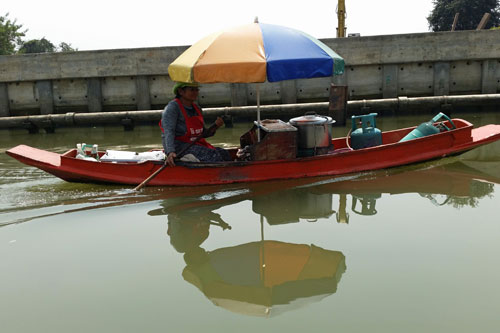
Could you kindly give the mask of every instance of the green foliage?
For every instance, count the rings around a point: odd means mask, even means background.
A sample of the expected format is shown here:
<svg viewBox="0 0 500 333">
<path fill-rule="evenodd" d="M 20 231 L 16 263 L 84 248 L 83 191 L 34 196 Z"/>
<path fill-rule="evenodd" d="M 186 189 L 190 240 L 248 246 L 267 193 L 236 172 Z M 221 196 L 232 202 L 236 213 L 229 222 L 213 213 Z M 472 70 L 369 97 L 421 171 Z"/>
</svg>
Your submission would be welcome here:
<svg viewBox="0 0 500 333">
<path fill-rule="evenodd" d="M 433 0 L 434 8 L 431 13 L 427 18 L 430 30 L 435 31 L 450 31 L 452 27 L 454 18 L 456 13 L 459 13 L 457 24 L 454 30 L 475 30 L 480 22 L 484 14 L 487 13 L 492 14 L 485 28 L 488 29 L 494 26 L 498 26 L 500 22 L 500 13 L 499 0 L 477 0 L 473 1 L 467 0 Z"/>
<path fill-rule="evenodd" d="M 71 52 L 78 51 L 78 49 L 77 48 L 73 48 L 69 43 L 62 42 L 59 44 L 58 51 L 61 52 Z"/>
<path fill-rule="evenodd" d="M 12 21 L 8 18 L 9 12 L 4 16 L 0 16 L 0 55 L 8 55 L 16 53 L 16 49 L 22 42 L 21 37 L 24 37 L 27 30 L 23 31 L 21 29 L 23 25 L 17 24 L 16 20 Z"/>
<path fill-rule="evenodd" d="M 32 53 L 40 53 L 55 52 L 56 48 L 55 47 L 51 42 L 44 38 L 40 39 L 35 39 L 25 42 L 23 42 L 21 48 L 19 49 L 19 53 L 23 54 Z"/>
<path fill-rule="evenodd" d="M 481 181 L 475 180 L 471 180 L 469 187 L 469 196 L 447 196 L 447 198 L 443 204 L 445 203 L 452 206 L 457 209 L 465 207 L 470 207 L 474 208 L 478 207 L 480 199 L 486 196 L 492 198 L 492 194 L 494 191 L 494 184 L 490 183 L 486 183 Z"/>
<path fill-rule="evenodd" d="M 71 44 L 65 42 L 61 42 L 58 47 L 44 37 L 41 39 L 35 39 L 27 41 L 23 41 L 21 37 L 25 37 L 27 30 L 21 31 L 22 25 L 17 23 L 16 20 L 11 21 L 8 17 L 9 13 L 4 16 L 0 16 L 0 55 L 10 55 L 18 53 L 22 54 L 33 53 L 60 52 L 69 52 L 78 51 L 78 49 L 72 47 Z"/>
</svg>

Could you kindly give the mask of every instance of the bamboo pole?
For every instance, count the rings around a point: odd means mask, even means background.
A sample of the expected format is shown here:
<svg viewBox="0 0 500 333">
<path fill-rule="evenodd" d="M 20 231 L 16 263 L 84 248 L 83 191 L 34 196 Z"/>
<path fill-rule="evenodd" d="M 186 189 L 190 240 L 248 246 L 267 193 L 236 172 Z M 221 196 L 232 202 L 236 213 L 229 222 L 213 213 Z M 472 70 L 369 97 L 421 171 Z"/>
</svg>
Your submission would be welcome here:
<svg viewBox="0 0 500 333">
<path fill-rule="evenodd" d="M 484 29 L 484 28 L 488 22 L 491 16 L 491 14 L 489 13 L 485 13 L 482 18 L 476 29 L 476 30 L 480 30 Z"/>
<path fill-rule="evenodd" d="M 451 31 L 455 31 L 456 25 L 458 21 L 459 13 L 456 13 L 454 17 L 454 18 Z"/>
</svg>

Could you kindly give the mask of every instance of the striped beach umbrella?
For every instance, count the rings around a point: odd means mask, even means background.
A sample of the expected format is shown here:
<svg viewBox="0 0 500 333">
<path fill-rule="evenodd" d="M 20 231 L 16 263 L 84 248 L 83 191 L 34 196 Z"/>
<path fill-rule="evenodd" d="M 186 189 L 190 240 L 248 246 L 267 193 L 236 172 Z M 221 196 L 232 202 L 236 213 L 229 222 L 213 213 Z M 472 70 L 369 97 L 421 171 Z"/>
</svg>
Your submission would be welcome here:
<svg viewBox="0 0 500 333">
<path fill-rule="evenodd" d="M 294 79 L 325 77 L 342 74 L 344 70 L 344 60 L 326 45 L 317 39 L 303 32 L 286 27 L 271 24 L 253 23 L 232 28 L 209 35 L 194 44 L 169 65 L 168 71 L 171 79 L 175 81 L 206 83 L 255 83 L 268 81 L 273 82 Z"/>
</svg>

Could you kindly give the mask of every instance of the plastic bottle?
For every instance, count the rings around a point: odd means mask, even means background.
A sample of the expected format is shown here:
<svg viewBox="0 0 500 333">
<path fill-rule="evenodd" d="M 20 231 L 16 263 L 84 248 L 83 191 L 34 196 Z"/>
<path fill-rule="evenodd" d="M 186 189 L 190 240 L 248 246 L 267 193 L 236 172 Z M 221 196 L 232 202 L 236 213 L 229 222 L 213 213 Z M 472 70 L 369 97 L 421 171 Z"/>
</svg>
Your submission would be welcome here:
<svg viewBox="0 0 500 333">
<path fill-rule="evenodd" d="M 76 145 L 77 149 L 77 155 L 82 155 L 83 157 L 84 153 L 82 148 L 82 144 L 80 143 L 79 143 Z"/>
<path fill-rule="evenodd" d="M 95 143 L 92 147 L 91 152 L 91 156 L 97 159 L 99 158 L 98 153 L 98 145 L 96 144 Z"/>
</svg>

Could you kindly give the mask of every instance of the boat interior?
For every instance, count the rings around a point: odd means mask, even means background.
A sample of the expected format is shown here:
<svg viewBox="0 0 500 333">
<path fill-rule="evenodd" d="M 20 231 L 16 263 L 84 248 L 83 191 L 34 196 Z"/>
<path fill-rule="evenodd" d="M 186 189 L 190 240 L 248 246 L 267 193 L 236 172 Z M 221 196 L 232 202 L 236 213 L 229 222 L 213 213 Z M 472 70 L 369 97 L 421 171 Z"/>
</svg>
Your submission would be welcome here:
<svg viewBox="0 0 500 333">
<path fill-rule="evenodd" d="M 329 136 L 329 144 L 323 147 L 316 147 L 304 148 L 300 147 L 300 132 L 293 126 L 280 120 L 266 119 L 259 123 L 255 122 L 253 127 L 240 137 L 240 147 L 226 148 L 234 161 L 228 162 L 216 162 L 208 164 L 225 164 L 237 162 L 290 159 L 310 157 L 343 153 L 355 150 L 352 146 L 352 131 L 345 137 L 332 138 L 331 126 Z M 436 124 L 441 132 L 449 130 L 454 132 L 454 140 L 470 140 L 472 124 L 462 119 L 452 119 L 454 126 L 447 120 Z M 417 127 L 405 128 L 380 132 L 381 142 L 363 148 L 399 143 L 407 135 Z M 99 161 L 107 151 L 92 151 L 86 148 L 85 153 L 87 157 L 94 157 Z M 108 160 L 105 162 L 140 163 L 145 160 L 125 159 Z M 77 157 L 78 149 L 72 149 L 62 155 L 71 158 Z M 183 162 L 188 165 L 199 164 L 205 166 L 209 163 L 195 162 Z M 163 163 L 163 160 L 154 160 L 155 163 Z"/>
</svg>

